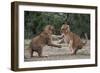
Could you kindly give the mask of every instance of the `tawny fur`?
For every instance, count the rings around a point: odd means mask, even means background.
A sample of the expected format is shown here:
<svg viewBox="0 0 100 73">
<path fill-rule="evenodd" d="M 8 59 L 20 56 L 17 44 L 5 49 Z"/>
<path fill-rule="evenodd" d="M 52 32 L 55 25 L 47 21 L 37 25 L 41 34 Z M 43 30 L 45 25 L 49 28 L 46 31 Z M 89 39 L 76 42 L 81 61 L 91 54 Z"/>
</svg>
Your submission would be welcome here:
<svg viewBox="0 0 100 73">
<path fill-rule="evenodd" d="M 51 42 L 51 36 L 53 33 L 53 28 L 54 30 L 53 26 L 49 25 L 48 25 L 44 28 L 43 32 L 42 32 L 37 36 L 33 38 L 30 44 L 30 47 L 31 51 L 30 49 L 31 55 L 32 58 L 34 51 L 38 53 L 39 57 L 42 57 L 42 50 L 45 45 L 56 47 L 60 48 L 62 46 L 54 44 Z"/>
<path fill-rule="evenodd" d="M 69 25 L 65 24 L 63 24 L 61 28 L 61 31 L 62 37 L 65 43 L 67 43 L 69 48 L 71 49 L 72 53 L 71 54 L 75 55 L 77 53 L 78 49 L 82 49 L 82 48 L 87 42 L 86 40 L 83 44 L 83 42 L 79 36 L 74 33 L 70 31 L 70 29 Z"/>
</svg>

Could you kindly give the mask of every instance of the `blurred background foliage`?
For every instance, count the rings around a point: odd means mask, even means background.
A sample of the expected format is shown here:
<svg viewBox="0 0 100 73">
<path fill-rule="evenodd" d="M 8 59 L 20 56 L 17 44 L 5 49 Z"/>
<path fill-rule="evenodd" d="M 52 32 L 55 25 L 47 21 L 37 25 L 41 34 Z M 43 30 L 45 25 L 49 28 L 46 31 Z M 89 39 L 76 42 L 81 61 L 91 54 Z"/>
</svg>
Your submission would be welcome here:
<svg viewBox="0 0 100 73">
<path fill-rule="evenodd" d="M 26 39 L 30 39 L 38 34 L 43 30 L 44 26 L 48 25 L 49 24 L 54 26 L 55 28 L 55 34 L 58 35 L 60 34 L 60 29 L 63 23 L 67 22 L 70 26 L 71 31 L 75 33 L 84 38 L 84 33 L 87 33 L 89 40 L 90 38 L 90 14 L 86 14 L 72 13 L 61 13 L 47 12 L 38 12 L 28 11 L 24 11 L 24 38 Z"/>
</svg>

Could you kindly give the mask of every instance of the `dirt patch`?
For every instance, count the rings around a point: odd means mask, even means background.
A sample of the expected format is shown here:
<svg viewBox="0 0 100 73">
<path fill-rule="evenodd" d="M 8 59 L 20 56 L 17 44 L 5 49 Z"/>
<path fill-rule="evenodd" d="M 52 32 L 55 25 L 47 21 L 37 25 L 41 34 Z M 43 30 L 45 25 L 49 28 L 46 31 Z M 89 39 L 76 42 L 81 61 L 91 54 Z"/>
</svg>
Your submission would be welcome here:
<svg viewBox="0 0 100 73">
<path fill-rule="evenodd" d="M 62 45 L 61 43 L 62 47 L 63 48 L 58 48 L 49 46 L 45 46 L 43 49 L 43 54 L 44 56 L 48 55 L 48 57 L 38 57 L 37 53 L 34 53 L 33 56 L 35 57 L 30 58 L 29 48 L 28 50 L 27 48 L 29 45 L 30 40 L 25 40 L 25 46 L 24 57 L 24 61 L 41 61 L 54 60 L 64 60 L 77 59 L 86 59 L 90 58 L 90 41 L 88 40 L 87 44 L 82 48 L 84 49 L 80 49 L 77 53 L 76 55 L 70 55 L 70 51 L 71 52 L 69 48 L 68 49 L 67 44 L 63 43 Z M 53 41 L 53 43 L 57 44 L 57 41 Z"/>
</svg>

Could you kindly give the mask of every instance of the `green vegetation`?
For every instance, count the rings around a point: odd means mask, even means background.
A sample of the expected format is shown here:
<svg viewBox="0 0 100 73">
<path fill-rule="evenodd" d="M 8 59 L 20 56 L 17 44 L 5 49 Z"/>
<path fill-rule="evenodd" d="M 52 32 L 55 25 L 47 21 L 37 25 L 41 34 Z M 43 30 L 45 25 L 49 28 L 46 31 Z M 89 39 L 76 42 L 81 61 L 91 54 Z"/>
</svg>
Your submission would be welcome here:
<svg viewBox="0 0 100 73">
<path fill-rule="evenodd" d="M 25 19 L 24 23 L 25 27 L 24 28 L 24 33 L 25 39 L 30 39 L 34 36 L 39 33 L 43 30 L 44 26 L 49 24 L 54 26 L 55 28 L 55 33 L 56 35 L 60 34 L 60 29 L 63 23 L 68 22 L 68 23 L 70 26 L 71 31 L 74 32 L 79 35 L 79 36 L 84 37 L 84 34 L 82 33 L 87 33 L 89 39 L 90 37 L 90 14 L 81 14 L 77 13 L 79 14 L 73 13 L 61 13 L 47 12 L 37 12 L 29 11 L 25 11 L 24 14 L 24 21 Z"/>
</svg>

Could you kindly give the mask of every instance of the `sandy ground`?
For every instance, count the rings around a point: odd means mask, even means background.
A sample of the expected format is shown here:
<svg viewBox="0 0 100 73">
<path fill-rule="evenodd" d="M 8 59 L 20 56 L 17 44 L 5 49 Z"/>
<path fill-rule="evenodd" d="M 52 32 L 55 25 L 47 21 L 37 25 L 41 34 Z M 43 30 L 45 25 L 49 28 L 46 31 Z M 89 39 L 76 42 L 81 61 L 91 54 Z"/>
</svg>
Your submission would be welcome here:
<svg viewBox="0 0 100 73">
<path fill-rule="evenodd" d="M 25 40 L 25 48 L 26 48 L 24 52 L 24 61 L 40 61 L 53 60 L 64 60 L 77 59 L 86 59 L 90 58 L 90 41 L 86 42 L 88 43 L 82 48 L 84 49 L 78 50 L 78 51 L 76 55 L 70 55 L 71 51 L 67 46 L 68 45 L 64 43 L 60 45 L 62 45 L 62 48 L 58 48 L 49 46 L 45 46 L 43 49 L 43 56 L 47 56 L 48 54 L 48 57 L 38 57 L 37 53 L 36 52 L 32 55 L 35 57 L 30 58 L 29 48 L 28 50 L 27 48 L 29 44 L 30 40 Z M 53 43 L 57 44 L 58 41 L 53 41 Z"/>
</svg>

